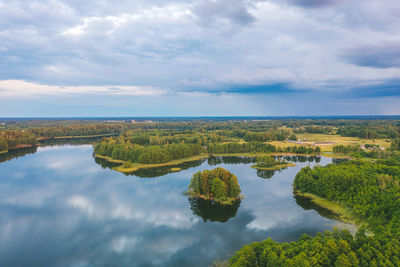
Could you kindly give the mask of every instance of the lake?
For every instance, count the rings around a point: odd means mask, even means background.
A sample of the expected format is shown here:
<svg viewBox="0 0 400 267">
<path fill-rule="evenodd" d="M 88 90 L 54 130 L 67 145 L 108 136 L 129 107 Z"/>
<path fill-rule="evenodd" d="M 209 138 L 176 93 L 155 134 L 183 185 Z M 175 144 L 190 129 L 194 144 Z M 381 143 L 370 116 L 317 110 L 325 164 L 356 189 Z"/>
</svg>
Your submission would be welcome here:
<svg viewBox="0 0 400 267">
<path fill-rule="evenodd" d="M 297 166 L 274 172 L 258 171 L 250 167 L 255 162 L 253 158 L 220 157 L 184 164 L 181 172 L 169 173 L 169 169 L 146 170 L 127 175 L 111 170 L 106 162 L 92 158 L 92 145 L 65 145 L 61 146 L 40 147 L 22 157 L 6 158 L 0 164 L 0 266 L 208 266 L 217 259 L 224 260 L 244 245 L 270 237 L 277 241 L 294 241 L 304 233 L 313 235 L 320 231 L 329 230 L 336 226 L 343 226 L 322 210 L 316 211 L 309 202 L 293 198 L 292 183 L 297 172 L 303 167 L 316 164 L 325 165 L 333 161 L 328 158 L 291 157 L 286 160 L 296 161 Z M 218 166 L 227 169 L 238 177 L 244 199 L 230 207 L 188 198 L 183 193 L 187 188 L 193 173 L 206 169 L 211 169 Z"/>
</svg>

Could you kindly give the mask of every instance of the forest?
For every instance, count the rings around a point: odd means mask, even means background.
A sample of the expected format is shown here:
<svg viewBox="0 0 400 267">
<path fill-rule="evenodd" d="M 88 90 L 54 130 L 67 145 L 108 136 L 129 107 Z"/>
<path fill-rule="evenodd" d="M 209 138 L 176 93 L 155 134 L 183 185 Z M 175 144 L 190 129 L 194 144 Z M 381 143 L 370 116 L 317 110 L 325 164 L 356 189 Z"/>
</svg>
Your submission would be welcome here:
<svg viewBox="0 0 400 267">
<path fill-rule="evenodd" d="M 293 184 L 295 192 L 312 194 L 349 208 L 358 224 L 362 225 L 357 232 L 354 237 L 346 230 L 337 230 L 320 233 L 313 237 L 304 234 L 298 241 L 287 243 L 281 243 L 275 242 L 270 239 L 245 246 L 229 260 L 229 266 L 399 266 L 400 244 L 400 166 L 390 166 L 383 164 L 384 162 L 373 163 L 366 161 L 348 161 L 335 164 L 330 164 L 324 167 L 317 166 L 313 168 L 305 167 L 297 174 Z M 367 234 L 368 230 L 374 234 Z"/>
<path fill-rule="evenodd" d="M 338 128 L 337 133 L 338 134 L 342 136 L 351 137 L 356 137 L 368 139 L 387 138 L 397 138 L 399 135 L 399 127 L 397 126 L 379 125 L 381 126 L 369 126 L 361 125 L 363 126 L 357 125 L 347 125 L 349 126 L 345 126 Z"/>
<path fill-rule="evenodd" d="M 0 151 L 7 151 L 10 149 L 15 149 L 36 146 L 37 142 L 37 140 L 35 136 L 30 131 L 26 130 L 3 130 L 5 131 L 0 131 Z"/>
<path fill-rule="evenodd" d="M 163 163 L 178 159 L 186 158 L 197 155 L 203 152 L 202 146 L 198 144 L 188 144 L 180 143 L 158 146 L 154 145 L 144 146 L 132 144 L 128 141 L 125 142 L 124 138 L 106 138 L 95 146 L 94 151 L 96 154 L 109 157 L 113 159 L 126 161 L 128 162 L 135 163 L 152 164 Z"/>
</svg>

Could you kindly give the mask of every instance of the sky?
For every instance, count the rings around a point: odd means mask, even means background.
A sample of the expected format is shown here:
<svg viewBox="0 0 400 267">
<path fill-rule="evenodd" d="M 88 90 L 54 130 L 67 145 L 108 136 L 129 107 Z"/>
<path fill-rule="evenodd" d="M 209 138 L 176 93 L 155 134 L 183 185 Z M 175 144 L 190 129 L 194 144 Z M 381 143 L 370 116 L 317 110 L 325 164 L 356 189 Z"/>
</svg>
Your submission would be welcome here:
<svg viewBox="0 0 400 267">
<path fill-rule="evenodd" d="M 265 116 L 400 115 L 400 1 L 396 0 L 159 0 L 12 0 L 0 0 L 0 117 L 147 116 Z"/>
</svg>

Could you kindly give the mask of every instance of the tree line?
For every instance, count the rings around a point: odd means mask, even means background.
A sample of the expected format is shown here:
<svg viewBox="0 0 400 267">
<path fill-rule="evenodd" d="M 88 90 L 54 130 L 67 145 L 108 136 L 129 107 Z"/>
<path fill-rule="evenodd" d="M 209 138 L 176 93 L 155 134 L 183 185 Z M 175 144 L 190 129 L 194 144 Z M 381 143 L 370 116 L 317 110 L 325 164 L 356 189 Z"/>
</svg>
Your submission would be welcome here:
<svg viewBox="0 0 400 267">
<path fill-rule="evenodd" d="M 365 146 L 366 150 L 362 149 L 360 146 L 342 145 L 335 146 L 333 147 L 333 151 L 334 153 L 345 154 L 349 155 L 355 158 L 366 158 L 383 159 L 387 159 L 393 157 L 397 157 L 395 156 L 399 153 L 393 150 L 390 151 L 382 150 L 377 146 L 370 145 L 366 144 Z M 367 150 L 369 149 L 367 148 L 373 148 L 371 149 Z"/>
<path fill-rule="evenodd" d="M 37 143 L 36 137 L 30 131 L 26 130 L 3 130 L 5 131 L 0 131 L 0 151 L 7 151 L 10 149 L 15 149 L 25 147 L 31 147 L 36 145 Z"/>
<path fill-rule="evenodd" d="M 337 134 L 346 137 L 357 137 L 365 139 L 389 138 L 391 139 L 399 137 L 399 126 L 382 125 L 376 126 L 374 125 L 370 126 L 370 125 L 366 126 L 360 125 L 349 125 L 341 127 L 337 130 Z"/>
<path fill-rule="evenodd" d="M 126 143 L 118 143 L 115 138 L 107 138 L 95 145 L 94 152 L 99 155 L 111 157 L 112 159 L 127 161 L 134 163 L 155 164 L 168 162 L 174 160 L 185 158 L 201 154 L 203 150 L 202 146 L 198 144 L 174 144 L 159 146 L 145 146 L 133 145 L 128 142 Z"/>
<path fill-rule="evenodd" d="M 208 152 L 212 154 L 215 153 L 222 153 L 220 154 L 227 153 L 284 153 L 307 154 L 318 154 L 322 152 L 318 146 L 314 147 L 297 146 L 279 147 L 266 143 L 254 142 L 248 143 L 236 143 L 214 144 L 210 144 L 207 148 Z"/>
<path fill-rule="evenodd" d="M 34 136 L 41 137 L 50 138 L 54 137 L 73 136 L 89 136 L 93 135 L 114 134 L 118 134 L 124 131 L 124 124 L 101 124 L 97 123 L 95 124 L 84 124 L 68 125 L 64 125 L 48 127 L 37 127 L 31 128 L 31 132 L 36 135 Z"/>
</svg>

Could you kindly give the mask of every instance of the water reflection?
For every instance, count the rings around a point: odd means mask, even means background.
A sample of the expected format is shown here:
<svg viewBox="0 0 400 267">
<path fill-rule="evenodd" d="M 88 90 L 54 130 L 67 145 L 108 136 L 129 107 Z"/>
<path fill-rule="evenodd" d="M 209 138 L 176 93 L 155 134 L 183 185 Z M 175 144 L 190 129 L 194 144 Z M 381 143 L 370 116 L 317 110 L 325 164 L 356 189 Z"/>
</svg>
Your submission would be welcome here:
<svg viewBox="0 0 400 267">
<path fill-rule="evenodd" d="M 95 163 L 97 163 L 99 165 L 104 169 L 108 168 L 111 169 L 115 167 L 119 166 L 122 164 L 110 162 L 104 159 L 96 157 L 94 157 L 95 161 Z"/>
<path fill-rule="evenodd" d="M 92 160 L 92 145 L 40 147 L 34 155 L 0 163 L 0 266 L 155 266 L 208 266 L 218 258 L 225 259 L 246 244 L 270 238 L 283 242 L 296 240 L 304 233 L 313 235 L 320 231 L 332 229 L 334 221 L 321 216 L 313 209 L 305 210 L 294 200 L 292 184 L 295 175 L 302 167 L 316 165 L 308 161 L 275 173 L 271 179 L 259 179 L 254 169 L 250 167 L 253 163 L 228 164 L 224 163 L 218 165 L 237 175 L 245 199 L 232 208 L 221 207 L 208 203 L 190 200 L 182 194 L 188 187 L 192 174 L 200 170 L 216 168 L 205 160 L 176 173 L 169 173 L 158 179 L 134 179 L 112 170 L 101 160 Z M 321 157 L 321 165 L 332 163 L 331 159 Z"/>
<path fill-rule="evenodd" d="M 176 167 L 181 168 L 181 170 L 184 170 L 202 165 L 206 160 L 208 165 L 213 166 L 224 164 L 253 164 L 257 162 L 257 157 L 228 156 L 212 156 L 205 159 L 183 163 L 175 166 L 169 166 L 154 168 L 144 169 L 140 169 L 137 171 L 129 173 L 125 173 L 125 175 L 141 177 L 142 178 L 151 178 L 160 177 L 170 173 L 172 173 L 171 168 Z M 294 162 L 314 162 L 318 163 L 321 161 L 321 157 L 309 156 L 273 156 L 277 159 L 281 160 L 283 159 L 287 161 Z M 95 162 L 103 168 L 107 168 L 111 169 L 120 165 L 121 164 L 109 162 L 103 159 L 95 158 Z M 270 178 L 274 175 L 275 171 L 265 170 L 257 170 L 257 176 L 264 178 Z M 282 169 L 277 171 L 280 172 L 286 168 Z"/>
<path fill-rule="evenodd" d="M 127 176 L 136 176 L 142 178 L 152 178 L 159 177 L 175 172 L 170 170 L 172 169 L 170 168 L 176 167 L 182 169 L 180 170 L 185 170 L 202 165 L 206 160 L 207 159 L 199 159 L 201 160 L 197 160 L 183 163 L 178 165 L 170 166 L 157 167 L 157 168 L 140 169 L 136 171 L 129 173 L 123 173 Z M 95 157 L 95 162 L 98 164 L 104 169 L 108 168 L 109 169 L 114 169 L 112 168 L 122 165 L 118 163 L 113 163 L 103 159 Z"/>
<path fill-rule="evenodd" d="M 308 198 L 302 196 L 296 195 L 293 196 L 297 204 L 301 207 L 306 210 L 314 210 L 318 212 L 321 216 L 332 219 L 339 220 L 339 215 L 327 209 L 322 207 L 315 204 Z"/>
<path fill-rule="evenodd" d="M 202 218 L 204 222 L 210 221 L 213 222 L 226 222 L 230 219 L 236 216 L 237 211 L 240 206 L 241 200 L 236 201 L 231 204 L 221 204 L 212 200 L 206 200 L 201 198 L 195 197 L 189 197 L 188 199 L 191 206 L 193 213 Z"/>
<path fill-rule="evenodd" d="M 202 165 L 205 161 L 207 159 L 201 159 L 199 160 L 187 162 L 174 166 L 169 166 L 154 168 L 144 169 L 140 169 L 137 171 L 130 173 L 125 174 L 128 175 L 132 175 L 143 178 L 151 178 L 160 177 L 170 173 L 174 173 L 171 170 L 172 167 L 176 167 L 182 169 L 180 170 L 185 170 Z"/>
<path fill-rule="evenodd" d="M 100 140 L 101 140 L 101 137 L 93 137 L 89 138 L 85 138 L 63 139 L 47 139 L 39 140 L 39 146 L 44 147 L 60 146 L 77 145 L 82 145 L 91 144 Z M 4 162 L 31 154 L 33 154 L 37 152 L 37 146 L 33 146 L 35 147 L 22 148 L 18 149 L 12 149 L 5 153 L 0 154 L 0 162 Z"/>
<path fill-rule="evenodd" d="M 321 161 L 321 157 L 319 156 L 309 156 L 291 155 L 286 155 L 284 156 L 275 156 L 275 159 L 280 160 L 284 160 L 292 162 L 298 162 L 303 163 L 310 162 L 320 163 Z"/>
<path fill-rule="evenodd" d="M 349 160 L 350 159 L 340 158 L 333 158 L 332 161 L 334 163 L 339 163 L 344 162 Z"/>
<path fill-rule="evenodd" d="M 0 154 L 0 162 L 4 162 L 9 160 L 25 156 L 30 154 L 34 154 L 37 150 L 37 147 L 32 147 L 28 148 L 24 148 L 20 149 L 10 150 L 6 153 Z"/>
<path fill-rule="evenodd" d="M 52 139 L 54 138 L 49 139 L 45 139 L 39 140 L 40 145 L 43 146 L 51 146 L 70 145 L 83 145 L 92 144 L 92 143 L 101 141 L 103 137 L 88 137 L 84 138 L 62 138 Z"/>
<path fill-rule="evenodd" d="M 268 179 L 273 177 L 275 173 L 276 170 L 257 170 L 257 176 L 261 178 Z M 282 169 L 278 171 L 284 170 Z M 285 167 L 284 169 L 286 169 Z"/>
<path fill-rule="evenodd" d="M 212 166 L 213 166 L 221 164 L 245 164 L 254 163 L 258 160 L 257 159 L 256 157 L 251 157 L 233 156 L 211 156 L 207 159 L 207 163 Z"/>
</svg>

